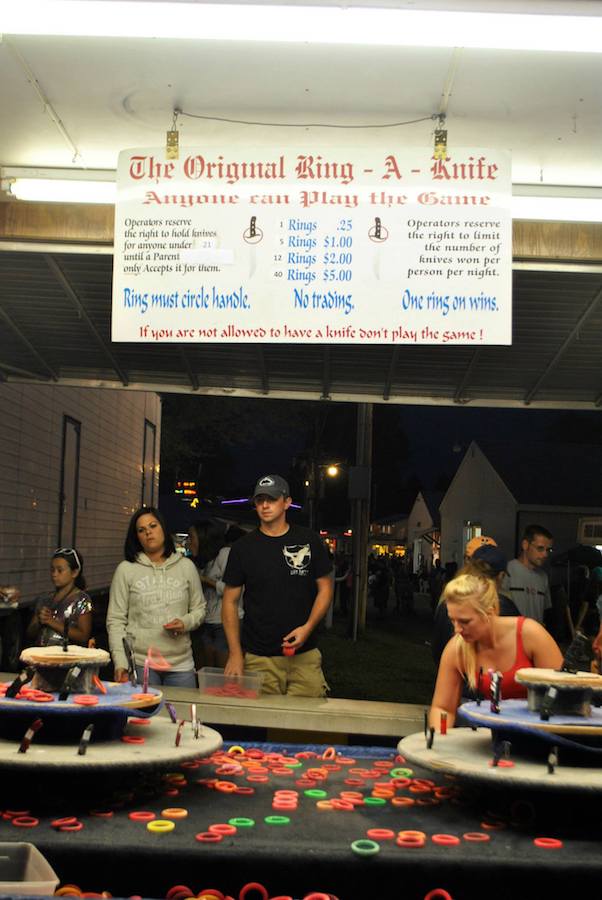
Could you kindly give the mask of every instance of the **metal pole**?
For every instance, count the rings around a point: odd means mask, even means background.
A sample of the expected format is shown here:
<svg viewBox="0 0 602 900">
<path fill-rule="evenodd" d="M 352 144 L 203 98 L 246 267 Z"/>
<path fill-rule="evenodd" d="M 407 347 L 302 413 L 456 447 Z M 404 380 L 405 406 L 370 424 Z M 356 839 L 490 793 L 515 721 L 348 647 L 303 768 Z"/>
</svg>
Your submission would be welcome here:
<svg viewBox="0 0 602 900">
<path fill-rule="evenodd" d="M 356 465 L 366 467 L 370 475 L 368 479 L 366 494 L 360 499 L 354 499 L 352 524 L 353 532 L 353 620 L 352 639 L 357 640 L 358 633 L 362 633 L 366 628 L 368 575 L 367 566 L 367 553 L 370 519 L 370 493 L 372 454 L 372 429 L 373 407 L 370 403 L 358 404 L 356 450 Z"/>
</svg>

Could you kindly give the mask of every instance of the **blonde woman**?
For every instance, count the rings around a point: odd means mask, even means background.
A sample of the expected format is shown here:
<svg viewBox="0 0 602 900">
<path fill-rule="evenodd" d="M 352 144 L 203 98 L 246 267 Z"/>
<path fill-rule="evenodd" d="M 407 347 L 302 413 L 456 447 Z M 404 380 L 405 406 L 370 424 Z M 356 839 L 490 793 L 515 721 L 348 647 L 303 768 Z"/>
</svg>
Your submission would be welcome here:
<svg viewBox="0 0 602 900">
<path fill-rule="evenodd" d="M 430 725 L 439 729 L 441 712 L 447 712 L 447 726 L 453 726 L 465 685 L 475 693 L 481 670 L 480 691 L 486 698 L 489 692 L 490 680 L 489 670 L 502 672 L 502 699 L 526 697 L 526 690 L 515 682 L 514 675 L 519 668 L 531 667 L 559 669 L 563 660 L 562 653 L 549 633 L 536 621 L 523 617 L 500 617 L 499 602 L 495 581 L 482 572 L 477 563 L 470 563 L 444 587 L 441 600 L 447 607 L 447 612 L 455 633 L 446 646 L 441 659 L 430 712 Z"/>
</svg>

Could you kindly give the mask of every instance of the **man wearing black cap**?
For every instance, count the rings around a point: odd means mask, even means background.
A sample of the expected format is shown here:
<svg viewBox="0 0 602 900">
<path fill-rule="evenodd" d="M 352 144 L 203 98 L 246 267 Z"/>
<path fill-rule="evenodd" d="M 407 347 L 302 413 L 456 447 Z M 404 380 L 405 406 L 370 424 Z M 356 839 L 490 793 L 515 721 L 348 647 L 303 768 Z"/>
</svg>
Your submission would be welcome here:
<svg viewBox="0 0 602 900">
<path fill-rule="evenodd" d="M 326 685 L 321 667 L 321 655 L 313 632 L 328 610 L 333 596 L 332 564 L 318 535 L 306 528 L 288 523 L 285 515 L 292 502 L 288 483 L 280 475 L 266 475 L 258 480 L 252 498 L 259 520 L 259 528 L 233 545 L 224 576 L 225 587 L 222 604 L 223 623 L 229 647 L 229 656 L 225 670 L 227 675 L 242 675 L 243 671 L 263 673 L 262 693 L 320 697 L 325 695 Z M 244 614 L 241 639 L 238 604 L 244 587 Z"/>
</svg>

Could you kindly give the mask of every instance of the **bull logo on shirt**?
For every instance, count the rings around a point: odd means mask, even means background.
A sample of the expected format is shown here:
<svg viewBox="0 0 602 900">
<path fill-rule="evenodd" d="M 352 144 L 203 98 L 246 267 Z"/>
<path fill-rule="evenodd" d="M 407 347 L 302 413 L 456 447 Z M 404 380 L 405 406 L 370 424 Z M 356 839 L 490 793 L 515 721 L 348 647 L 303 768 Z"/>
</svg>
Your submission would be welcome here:
<svg viewBox="0 0 602 900">
<path fill-rule="evenodd" d="M 296 544 L 283 547 L 283 554 L 288 567 L 292 570 L 290 574 L 301 575 L 308 575 L 311 558 L 311 549 L 309 544 Z"/>
</svg>

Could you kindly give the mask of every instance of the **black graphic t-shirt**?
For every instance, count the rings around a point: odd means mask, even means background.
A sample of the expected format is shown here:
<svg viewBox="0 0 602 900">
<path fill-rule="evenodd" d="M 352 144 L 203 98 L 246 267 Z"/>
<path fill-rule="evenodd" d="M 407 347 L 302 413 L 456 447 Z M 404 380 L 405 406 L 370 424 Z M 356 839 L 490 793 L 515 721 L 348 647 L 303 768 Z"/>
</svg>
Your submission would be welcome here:
<svg viewBox="0 0 602 900">
<path fill-rule="evenodd" d="M 232 547 L 223 580 L 229 586 L 244 586 L 244 617 L 242 621 L 242 645 L 244 650 L 262 656 L 282 655 L 282 639 L 290 631 L 306 622 L 317 594 L 316 579 L 331 573 L 332 565 L 325 547 L 318 535 L 309 529 L 292 524 L 284 535 L 275 538 L 265 535 L 259 529 L 236 542 Z M 303 652 L 316 646 L 315 631 L 303 646 Z"/>
</svg>

